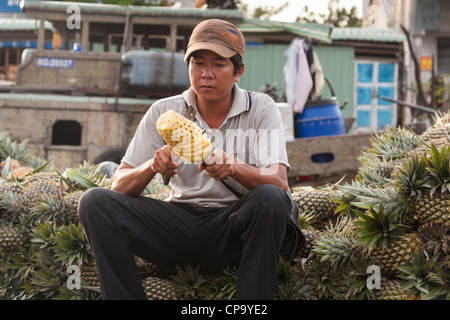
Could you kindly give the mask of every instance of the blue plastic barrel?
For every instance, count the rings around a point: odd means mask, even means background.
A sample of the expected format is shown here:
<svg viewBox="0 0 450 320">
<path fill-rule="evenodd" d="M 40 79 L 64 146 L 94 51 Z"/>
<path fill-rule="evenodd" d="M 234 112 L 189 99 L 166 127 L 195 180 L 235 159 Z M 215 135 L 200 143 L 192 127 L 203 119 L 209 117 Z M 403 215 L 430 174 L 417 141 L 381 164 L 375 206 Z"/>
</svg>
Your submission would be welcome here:
<svg viewBox="0 0 450 320">
<path fill-rule="evenodd" d="M 303 112 L 295 114 L 294 118 L 295 124 L 295 138 L 311 137 L 324 136 L 341 135 L 345 134 L 344 118 L 343 117 L 336 98 L 330 98 L 328 99 L 322 99 L 315 101 L 308 101 L 304 108 Z"/>
</svg>

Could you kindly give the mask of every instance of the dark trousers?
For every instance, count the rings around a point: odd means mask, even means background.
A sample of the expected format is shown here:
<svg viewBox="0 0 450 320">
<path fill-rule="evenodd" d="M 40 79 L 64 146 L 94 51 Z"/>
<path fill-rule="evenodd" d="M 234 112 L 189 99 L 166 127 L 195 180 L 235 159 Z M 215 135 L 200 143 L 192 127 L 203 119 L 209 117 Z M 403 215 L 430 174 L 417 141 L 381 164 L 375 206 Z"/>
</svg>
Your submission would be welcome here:
<svg viewBox="0 0 450 320">
<path fill-rule="evenodd" d="M 236 202 L 225 208 L 205 208 L 169 203 L 142 196 L 134 197 L 103 188 L 92 188 L 86 191 L 80 200 L 78 208 L 80 219 L 95 256 L 103 299 L 146 299 L 134 258 L 135 254 L 165 270 L 173 270 L 177 266 L 183 267 L 189 264 L 194 267 L 200 266 L 200 270 L 209 273 L 221 272 L 223 266 L 238 266 L 237 285 L 237 299 L 273 299 L 276 286 L 276 269 L 280 250 L 285 233 L 291 206 L 290 199 L 282 189 L 272 185 L 263 185 L 253 189 Z"/>
</svg>

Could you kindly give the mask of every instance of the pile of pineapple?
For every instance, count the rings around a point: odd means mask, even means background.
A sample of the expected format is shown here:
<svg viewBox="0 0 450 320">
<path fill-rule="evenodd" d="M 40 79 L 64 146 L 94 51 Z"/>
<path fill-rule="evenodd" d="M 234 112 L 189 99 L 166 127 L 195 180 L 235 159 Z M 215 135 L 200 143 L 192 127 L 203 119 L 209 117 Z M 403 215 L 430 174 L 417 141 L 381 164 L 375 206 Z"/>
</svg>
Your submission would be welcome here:
<svg viewBox="0 0 450 320">
<path fill-rule="evenodd" d="M 449 258 L 450 232 L 450 114 L 435 116 L 435 124 L 420 136 L 407 129 L 389 127 L 381 134 L 377 134 L 372 137 L 370 148 L 359 156 L 360 164 L 356 178 L 350 183 L 326 185 L 320 188 L 294 188 L 293 197 L 300 207 L 299 215 L 307 242 L 297 258 L 296 270 L 299 276 L 300 290 L 305 297 L 313 299 L 374 299 L 381 300 L 420 299 L 450 299 L 450 262 Z"/>
<path fill-rule="evenodd" d="M 382 133 L 373 135 L 370 148 L 359 156 L 360 165 L 357 177 L 350 183 L 329 184 L 321 187 L 292 188 L 292 197 L 299 207 L 299 219 L 307 242 L 290 264 L 280 259 L 277 275 L 276 299 L 363 299 L 367 300 L 392 299 L 450 299 L 450 263 L 449 256 L 450 230 L 450 114 L 435 116 L 435 124 L 420 136 L 407 129 L 389 127 Z M 85 190 L 92 187 L 110 188 L 110 179 L 102 173 L 98 166 L 86 162 L 73 169 L 58 172 L 45 160 L 29 155 L 26 150 L 26 141 L 19 144 L 10 140 L 7 133 L 0 134 L 0 299 L 101 299 L 94 258 L 77 217 L 76 210 L 78 199 Z M 220 275 L 204 275 L 195 266 L 180 266 L 174 274 L 166 274 L 150 263 L 136 257 L 136 261 L 142 276 L 142 283 L 148 299 L 236 299 L 236 269 L 226 267 Z M 159 177 L 146 188 L 143 195 L 162 199 L 167 197 L 169 190 Z M 76 282 L 77 274 L 82 279 Z"/>
</svg>

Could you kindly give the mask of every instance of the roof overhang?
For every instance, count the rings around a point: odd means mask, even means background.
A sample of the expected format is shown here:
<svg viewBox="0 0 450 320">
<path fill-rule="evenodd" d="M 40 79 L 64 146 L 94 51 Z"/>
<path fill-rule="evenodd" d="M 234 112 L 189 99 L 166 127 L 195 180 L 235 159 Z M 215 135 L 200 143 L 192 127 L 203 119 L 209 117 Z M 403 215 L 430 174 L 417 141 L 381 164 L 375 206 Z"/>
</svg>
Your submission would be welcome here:
<svg viewBox="0 0 450 320">
<path fill-rule="evenodd" d="M 215 18 L 227 20 L 237 24 L 243 20 L 243 12 L 237 10 L 215 9 L 206 9 L 190 8 L 176 9 L 172 7 L 142 6 L 131 6 L 103 4 L 72 2 L 48 1 L 38 1 L 22 0 L 21 5 L 23 12 L 36 19 L 43 19 L 53 23 L 56 22 L 66 21 L 76 11 L 80 13 L 80 17 L 82 21 L 91 21 L 103 23 L 125 23 L 127 19 L 132 18 L 134 24 L 171 24 L 173 23 L 181 25 L 194 26 L 204 19 Z"/>
<path fill-rule="evenodd" d="M 276 21 L 252 19 L 244 19 L 243 22 L 238 25 L 238 28 L 245 34 L 261 35 L 274 34 L 286 34 L 286 33 L 306 38 L 310 38 L 317 41 L 328 44 L 332 42 L 330 37 L 331 27 L 327 25 L 308 23 L 293 23 Z"/>
</svg>

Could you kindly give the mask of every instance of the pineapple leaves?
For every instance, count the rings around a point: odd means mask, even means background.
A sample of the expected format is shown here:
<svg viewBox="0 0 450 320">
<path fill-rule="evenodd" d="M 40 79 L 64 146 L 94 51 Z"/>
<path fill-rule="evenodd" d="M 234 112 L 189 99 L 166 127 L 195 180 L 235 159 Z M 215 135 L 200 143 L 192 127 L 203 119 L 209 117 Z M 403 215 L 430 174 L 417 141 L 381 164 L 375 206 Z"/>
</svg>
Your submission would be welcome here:
<svg viewBox="0 0 450 320">
<path fill-rule="evenodd" d="M 98 185 L 91 180 L 87 178 L 82 174 L 73 169 L 68 169 L 65 171 L 65 175 L 69 178 L 77 182 L 85 188 L 87 189 L 95 187 L 99 187 Z"/>
<path fill-rule="evenodd" d="M 431 257 L 429 255 L 425 250 L 421 249 L 414 257 L 410 265 L 400 266 L 398 268 L 400 272 L 399 278 L 404 279 L 404 289 L 410 289 L 413 294 L 420 295 L 422 300 L 439 299 L 448 299 L 450 295 L 449 283 L 450 279 L 450 272 L 439 266 L 438 261 L 439 256 L 435 255 Z"/>
<path fill-rule="evenodd" d="M 55 237 L 55 242 L 56 244 L 53 248 L 55 252 L 57 261 L 58 260 L 64 261 L 68 266 L 74 263 L 78 265 L 88 262 L 91 253 L 81 225 L 70 224 L 70 225 L 61 227 Z"/>
<path fill-rule="evenodd" d="M 432 142 L 431 144 L 430 153 L 431 153 L 429 157 L 425 158 L 425 163 L 428 171 L 435 182 L 434 185 L 431 189 L 430 194 L 431 196 L 439 188 L 440 188 L 439 192 L 442 194 L 450 191 L 450 146 L 444 145 L 440 151 L 436 147 Z"/>
<path fill-rule="evenodd" d="M 75 264 L 80 265 L 87 263 L 92 256 L 86 237 L 80 224 L 76 225 L 72 223 L 68 225 L 57 228 L 56 224 L 47 220 L 45 223 L 40 224 L 35 228 L 33 230 L 31 242 L 39 245 L 41 249 L 46 249 L 54 254 L 55 260 L 60 261 L 67 265 Z"/>
<path fill-rule="evenodd" d="M 353 223 L 360 227 L 357 233 L 358 240 L 355 242 L 355 246 L 363 245 L 369 252 L 374 248 L 379 246 L 386 247 L 395 239 L 404 234 L 405 230 L 405 226 L 399 223 L 398 222 L 392 213 L 384 209 L 381 202 L 376 210 L 372 205 L 364 212 L 354 209 L 353 212 L 356 213 L 361 220 L 354 221 Z"/>
</svg>

